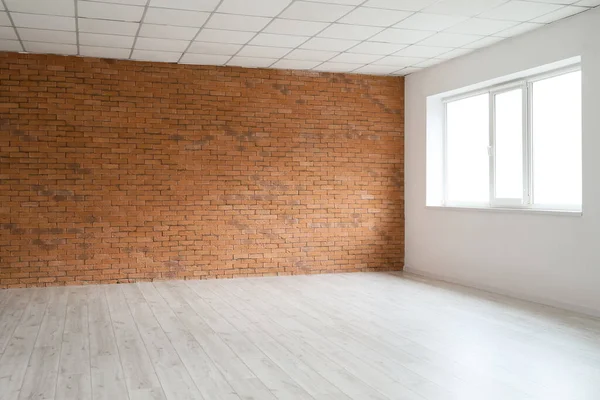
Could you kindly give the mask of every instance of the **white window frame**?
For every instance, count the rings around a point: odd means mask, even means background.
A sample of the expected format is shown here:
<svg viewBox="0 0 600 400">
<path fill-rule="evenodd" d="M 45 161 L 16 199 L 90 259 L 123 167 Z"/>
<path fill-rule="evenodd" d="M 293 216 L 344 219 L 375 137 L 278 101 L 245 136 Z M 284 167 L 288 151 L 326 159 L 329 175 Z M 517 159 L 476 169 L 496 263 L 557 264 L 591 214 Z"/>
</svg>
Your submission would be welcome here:
<svg viewBox="0 0 600 400">
<path fill-rule="evenodd" d="M 447 97 L 442 99 L 444 112 L 443 125 L 443 206 L 461 208 L 520 209 L 526 210 L 565 211 L 581 211 L 583 205 L 545 204 L 535 204 L 533 196 L 533 166 L 532 117 L 533 83 L 543 80 L 582 70 L 579 62 L 568 66 L 483 88 Z M 489 139 L 488 143 L 489 169 L 489 202 L 481 203 L 448 201 L 448 179 L 447 112 L 447 105 L 451 102 L 488 93 L 489 99 Z M 521 88 L 523 96 L 522 106 L 523 110 L 523 190 L 522 199 L 505 199 L 496 197 L 495 186 L 496 167 L 495 162 L 495 95 Z"/>
</svg>

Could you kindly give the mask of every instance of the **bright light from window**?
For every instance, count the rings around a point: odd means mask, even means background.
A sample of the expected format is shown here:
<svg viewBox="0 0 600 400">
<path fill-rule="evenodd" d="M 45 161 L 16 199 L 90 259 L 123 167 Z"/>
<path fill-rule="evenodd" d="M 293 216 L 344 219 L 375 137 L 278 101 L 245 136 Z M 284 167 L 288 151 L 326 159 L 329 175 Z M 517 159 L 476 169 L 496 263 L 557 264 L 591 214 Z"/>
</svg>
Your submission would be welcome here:
<svg viewBox="0 0 600 400">
<path fill-rule="evenodd" d="M 495 135 L 495 192 L 497 198 L 514 199 L 522 199 L 523 191 L 523 90 L 520 88 L 495 95 L 495 106 L 496 110 L 495 117 L 496 130 Z"/>
<path fill-rule="evenodd" d="M 445 100 L 445 124 L 443 192 L 445 206 L 472 206 L 518 208 L 531 208 L 545 210 L 580 210 L 582 205 L 582 95 L 581 71 L 576 67 L 568 67 L 561 71 L 555 71 L 490 87 L 470 96 L 463 96 Z"/>
<path fill-rule="evenodd" d="M 489 201 L 489 160 L 488 155 L 489 133 L 489 94 L 480 95 L 447 103 L 446 149 L 447 183 L 447 197 L 450 202 L 484 203 Z"/>
<path fill-rule="evenodd" d="M 533 198 L 534 204 L 546 205 L 573 206 L 581 205 L 582 199 L 582 158 L 581 71 L 574 72 L 534 82 L 532 92 L 532 132 L 533 154 Z"/>
</svg>

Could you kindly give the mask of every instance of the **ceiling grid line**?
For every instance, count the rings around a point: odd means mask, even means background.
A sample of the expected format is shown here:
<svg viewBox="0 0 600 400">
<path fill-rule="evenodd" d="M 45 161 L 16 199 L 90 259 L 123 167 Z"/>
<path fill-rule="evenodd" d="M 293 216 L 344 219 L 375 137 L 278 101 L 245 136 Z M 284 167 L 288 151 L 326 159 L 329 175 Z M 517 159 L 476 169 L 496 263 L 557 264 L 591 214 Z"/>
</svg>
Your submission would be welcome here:
<svg viewBox="0 0 600 400">
<path fill-rule="evenodd" d="M 502 6 L 510 2 L 510 0 L 506 0 L 501 3 L 500 3 L 495 7 L 494 7 L 489 10 L 482 11 L 472 16 L 471 18 L 476 18 L 484 14 L 488 11 L 490 11 Z M 465 44 L 465 46 L 490 37 L 496 38 L 497 37 L 492 35 L 488 35 L 482 36 L 482 38 L 469 43 Z M 392 74 L 396 73 L 406 68 L 419 68 L 418 65 L 420 64 L 416 64 L 414 67 L 410 66 L 404 67 L 398 71 L 392 72 Z M 428 38 L 425 38 L 420 41 L 411 44 L 406 47 L 408 47 L 418 45 L 422 42 L 426 40 Z M 463 22 L 467 21 L 466 19 L 465 21 L 457 22 L 457 23 L 446 28 L 447 29 L 449 29 Z M 376 60 L 366 65 L 375 65 L 376 62 L 382 60 L 380 59 L 381 60 Z M 432 59 L 439 60 L 440 63 L 446 60 L 442 59 L 439 59 L 435 57 L 430 58 Z M 438 4 L 442 2 L 442 0 L 439 0 L 434 3 L 429 6 L 431 6 L 435 4 Z M 523 1 L 532 3 L 536 3 L 540 3 L 535 1 L 521 0 Z M 551 13 L 555 11 L 550 11 L 549 13 L 543 14 L 536 18 L 538 18 Z M 439 56 L 443 56 L 444 54 L 448 53 L 453 50 L 449 50 L 448 52 L 439 54 Z M 476 48 L 474 49 L 470 49 L 471 51 L 470 52 L 477 50 Z M 397 53 L 397 52 L 390 54 L 393 55 Z M 389 57 L 385 55 L 382 59 L 386 57 Z M 377 36 L 376 34 L 372 37 Z M 433 36 L 432 34 L 430 37 Z M 524 21 L 527 22 L 529 21 Z M 465 47 L 460 47 L 463 48 Z M 352 70 L 355 71 L 357 70 Z"/>
<path fill-rule="evenodd" d="M 566 5 L 574 5 L 579 1 L 575 0 L 571 3 L 565 3 L 557 1 L 556 2 L 539 0 L 517 0 L 526 3 L 540 4 L 541 3 L 549 4 Z M 343 5 L 347 3 L 338 3 L 334 1 L 330 2 L 323 1 L 307 0 L 300 0 L 302 1 L 317 4 L 332 4 Z M 91 3 L 106 4 L 121 4 L 128 5 L 128 3 L 121 3 L 117 2 L 113 3 L 105 1 L 97 0 L 83 0 Z M 369 6 L 369 8 L 373 8 L 389 10 L 391 9 L 389 8 L 378 6 Z M 436 0 L 427 6 L 429 7 L 437 3 L 443 2 L 443 0 Z M 504 2 L 499 5 L 507 3 L 515 0 L 501 0 Z M 173 9 L 177 9 L 175 8 L 165 7 L 161 6 L 160 8 Z M 298 1 L 294 0 L 292 1 Z"/>
<path fill-rule="evenodd" d="M 274 17 L 271 20 L 268 24 L 263 27 L 260 31 L 255 33 L 255 35 L 251 38 L 234 54 L 230 57 L 228 61 L 223 64 L 225 65 L 235 57 L 239 54 L 239 52 L 243 50 L 245 46 L 249 45 L 255 37 L 257 37 L 260 32 L 261 34 L 264 30 L 266 28 L 273 23 L 273 21 L 291 7 L 291 5 L 295 3 L 295 0 L 291 2 L 282 10 Z M 216 11 L 220 8 L 218 7 L 214 10 Z M 222 3 L 224 1 L 223 0 L 220 2 Z M 285 54 L 289 54 L 289 52 Z M 268 66 L 270 67 L 272 64 Z M 290 52 L 292 51 L 291 49 Z"/>
<path fill-rule="evenodd" d="M 309 41 L 313 38 L 317 37 L 326 30 L 334 24 L 337 23 L 348 15 L 350 14 L 361 7 L 362 7 L 369 2 L 369 0 L 365 0 L 360 3 L 361 4 L 356 5 L 353 9 L 349 11 L 344 15 L 339 18 L 335 21 L 331 22 L 328 26 L 325 27 L 303 43 L 304 44 Z M 338 56 L 344 52 L 338 52 L 336 51 L 337 54 L 331 57 L 329 60 L 334 58 Z M 311 69 L 311 70 L 318 67 L 328 61 L 324 61 L 312 68 Z M 298 46 L 299 47 L 302 45 Z M 351 46 L 354 47 L 356 46 Z"/>
<path fill-rule="evenodd" d="M 481 0 L 474 2 L 463 0 L 262 0 L 256 4 L 240 0 L 55 0 L 51 3 L 46 0 L 0 0 L 0 51 L 17 51 L 102 57 L 195 64 L 274 68 L 388 75 L 402 75 L 443 62 L 559 20 L 599 6 L 600 0 Z"/>
<path fill-rule="evenodd" d="M 6 4 L 5 0 L 0 0 L 0 4 L 2 4 L 13 29 L 19 43 L 23 51 L 26 51 L 25 47 L 17 28 L 15 24 L 10 11 Z"/>
<path fill-rule="evenodd" d="M 80 55 L 80 34 L 79 30 L 78 5 L 78 1 L 76 0 L 72 0 L 74 1 L 74 5 L 75 25 L 76 45 L 77 47 L 77 55 Z"/>
<path fill-rule="evenodd" d="M 186 48 L 182 53 L 178 60 L 178 63 L 181 63 L 182 58 L 187 54 L 190 48 L 195 41 L 202 30 L 210 20 L 214 14 L 215 14 L 219 7 L 223 4 L 224 0 L 220 0 L 216 7 L 215 8 L 210 14 L 210 15 L 199 28 L 198 30 Z"/>
<path fill-rule="evenodd" d="M 143 12 L 135 35 L 129 56 L 129 59 L 132 59 L 134 51 L 135 51 L 135 46 L 137 42 L 141 28 L 148 10 L 149 6 L 151 0 L 146 0 L 146 3 L 145 3 Z"/>
<path fill-rule="evenodd" d="M 266 25 L 249 40 L 244 46 L 251 45 L 250 43 L 261 33 L 265 33 L 264 30 L 271 25 L 272 25 L 275 20 L 289 9 L 297 2 L 297 0 L 293 0 L 282 10 L 280 12 L 277 16 L 273 17 L 270 22 Z M 303 42 L 295 47 L 290 49 L 284 56 L 278 58 L 275 62 L 271 63 L 268 67 L 271 67 L 278 62 L 284 59 L 284 57 L 292 52 L 297 49 L 312 38 L 314 37 L 323 30 L 327 28 L 327 26 L 317 33 L 309 37 Z M 237 54 L 245 48 L 241 47 L 228 61 L 228 62 L 232 60 Z M 313 22 L 311 21 L 304 21 L 307 22 Z M 227 63 L 224 64 L 227 65 Z"/>
<path fill-rule="evenodd" d="M 400 22 L 401 21 L 394 23 L 385 27 L 380 31 L 374 34 L 366 39 L 364 39 L 350 48 L 345 51 L 351 50 L 377 36 L 383 31 L 396 25 L 396 24 Z M 339 54 L 335 56 L 314 67 L 317 68 L 334 59 L 339 56 Z M 365 64 L 361 65 L 359 64 L 356 68 L 351 70 L 350 72 L 353 72 L 365 66 L 371 64 Z M 388 56 L 386 55 L 382 55 L 381 57 L 374 61 L 372 62 L 376 62 Z M 360 5 L 362 5 L 366 4 L 370 1 L 365 1 L 365 2 Z M 362 54 L 360 53 L 354 53 L 357 54 Z M 410 15 L 414 15 L 414 12 L 413 14 Z"/>
<path fill-rule="evenodd" d="M 310 37 L 291 51 L 286 54 L 290 54 L 292 51 L 300 49 L 305 44 L 312 39 L 319 37 L 319 33 L 320 34 L 339 21 L 365 4 L 370 0 L 363 0 L 360 4 L 356 5 L 353 9 L 349 10 L 348 12 L 341 16 L 336 20 L 328 23 L 328 25 Z M 336 56 L 340 54 L 340 53 L 336 51 Z M 317 67 L 318 65 L 314 67 L 309 69 L 310 70 Z M 283 57 L 276 62 L 276 63 L 280 61 Z M 318 2 L 312 2 L 318 4 Z"/>
<path fill-rule="evenodd" d="M 376 37 L 382 32 L 387 29 L 392 28 L 396 25 L 402 21 L 399 21 L 390 25 L 389 25 L 380 31 L 365 39 L 361 41 L 352 47 L 347 50 L 351 50 L 366 42 L 368 42 L 372 39 Z M 349 72 L 353 72 L 370 65 L 377 65 L 373 64 L 384 59 L 385 58 L 398 52 L 394 52 L 387 55 L 383 55 L 379 58 L 369 63 L 363 65 L 359 65 L 354 69 Z M 315 67 L 317 68 L 327 62 L 329 62 L 339 55 L 337 55 Z M 400 67 L 399 69 L 391 73 L 394 74 L 408 67 Z M 437 0 L 428 6 L 441 2 L 443 0 Z M 416 43 L 411 44 L 406 44 L 405 48 L 411 46 L 415 45 Z M 418 11 L 410 15 L 405 18 L 405 19 L 417 13 Z M 369 3 L 366 0 L 363 4 Z M 383 8 L 378 8 L 379 9 L 385 9 Z M 404 45 L 403 43 L 399 45 Z"/>
<path fill-rule="evenodd" d="M 522 21 L 513 27 L 507 29 L 511 29 L 521 24 L 528 23 L 533 20 L 555 12 L 556 11 L 549 11 L 548 13 L 540 15 L 540 16 L 533 18 L 528 21 Z M 437 56 L 432 58 L 439 61 L 439 63 L 446 61 L 446 59 L 442 58 L 437 58 L 438 56 L 442 56 L 455 50 L 451 50 L 447 52 L 442 53 Z M 483 40 L 489 38 L 497 38 L 501 40 L 506 39 L 492 34 L 483 36 L 483 38 L 478 40 Z M 476 14 L 470 18 L 475 18 L 479 17 L 483 15 L 490 10 L 486 10 Z M 493 8 L 491 10 L 495 9 L 510 2 L 510 0 L 507 0 Z M 464 46 L 460 48 L 467 49 L 471 52 L 479 49 L 477 48 L 468 48 Z M 535 1 L 523 0 L 524 2 L 535 3 L 539 4 L 541 2 Z M 563 4 L 565 8 L 569 4 Z M 473 43 L 477 42 L 477 41 L 470 43 L 466 45 L 470 45 Z M 497 34 L 503 32 L 500 31 L 495 33 Z M 419 45 L 416 43 L 412 45 Z M 453 25 L 450 27 L 457 26 Z"/>
</svg>

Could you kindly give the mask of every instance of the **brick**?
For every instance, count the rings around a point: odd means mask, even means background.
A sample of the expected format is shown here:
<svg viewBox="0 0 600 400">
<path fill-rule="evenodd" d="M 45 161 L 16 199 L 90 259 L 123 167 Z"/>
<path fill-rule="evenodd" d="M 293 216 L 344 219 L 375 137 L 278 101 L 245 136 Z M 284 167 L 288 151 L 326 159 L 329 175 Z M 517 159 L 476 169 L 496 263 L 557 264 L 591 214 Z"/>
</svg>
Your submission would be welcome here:
<svg viewBox="0 0 600 400">
<path fill-rule="evenodd" d="M 402 269 L 404 261 L 404 78 L 293 71 L 123 61 L 0 52 L 0 288 L 128 282 L 173 279 L 202 279 Z"/>
</svg>

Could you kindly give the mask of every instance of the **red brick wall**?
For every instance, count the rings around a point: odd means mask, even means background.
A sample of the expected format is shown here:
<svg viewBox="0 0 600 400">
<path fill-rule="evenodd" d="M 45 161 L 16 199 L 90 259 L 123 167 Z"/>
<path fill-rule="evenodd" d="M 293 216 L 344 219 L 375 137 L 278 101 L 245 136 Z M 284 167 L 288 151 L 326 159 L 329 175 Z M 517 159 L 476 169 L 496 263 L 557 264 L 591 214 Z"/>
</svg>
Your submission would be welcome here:
<svg viewBox="0 0 600 400">
<path fill-rule="evenodd" d="M 402 269 L 404 248 L 403 171 L 403 78 L 220 67 L 188 66 L 69 57 L 0 53 L 0 287 L 126 282 L 157 279 L 180 279 Z"/>
</svg>

